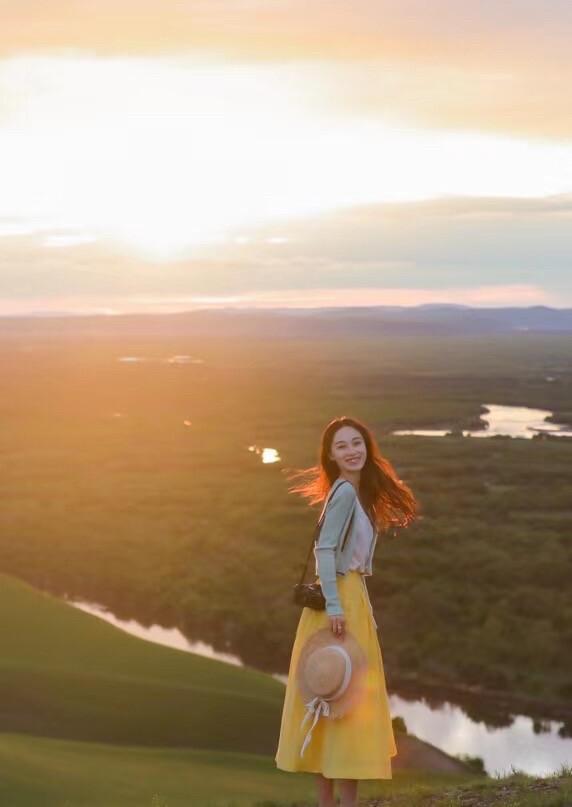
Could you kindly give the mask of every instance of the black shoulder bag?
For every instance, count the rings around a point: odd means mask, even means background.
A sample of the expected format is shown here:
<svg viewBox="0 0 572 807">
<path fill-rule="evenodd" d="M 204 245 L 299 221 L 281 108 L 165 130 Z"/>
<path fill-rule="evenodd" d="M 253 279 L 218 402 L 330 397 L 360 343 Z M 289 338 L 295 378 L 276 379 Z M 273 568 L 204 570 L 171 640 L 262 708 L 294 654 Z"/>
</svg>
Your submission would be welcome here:
<svg viewBox="0 0 572 807">
<path fill-rule="evenodd" d="M 311 583 L 304 583 L 303 581 L 306 574 L 314 545 L 318 540 L 322 525 L 325 518 L 327 505 L 317 524 L 313 535 L 309 553 L 299 582 L 293 586 L 293 599 L 294 603 L 303 607 L 307 607 L 317 610 L 325 610 L 326 602 L 322 591 L 321 584 L 317 582 Z M 342 547 L 342 552 L 345 545 L 352 525 L 355 509 L 354 509 L 344 536 Z M 332 496 L 331 501 L 336 496 L 337 488 Z"/>
</svg>

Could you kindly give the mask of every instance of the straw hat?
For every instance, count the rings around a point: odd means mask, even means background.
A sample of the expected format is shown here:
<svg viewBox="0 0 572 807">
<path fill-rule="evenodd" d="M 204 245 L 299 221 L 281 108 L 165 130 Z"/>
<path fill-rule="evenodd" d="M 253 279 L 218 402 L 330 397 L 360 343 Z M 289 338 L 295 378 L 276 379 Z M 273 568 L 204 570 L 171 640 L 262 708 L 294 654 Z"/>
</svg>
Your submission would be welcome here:
<svg viewBox="0 0 572 807">
<path fill-rule="evenodd" d="M 312 732 L 321 714 L 325 717 L 340 718 L 356 705 L 364 693 L 368 661 L 366 653 L 353 634 L 347 631 L 343 639 L 334 637 L 329 627 L 314 632 L 305 643 L 301 650 L 296 672 L 296 680 L 299 692 L 306 706 L 306 713 L 301 725 L 303 727 L 307 719 L 314 713 L 314 721 L 303 744 L 300 755 L 303 756 L 304 751 L 311 738 Z"/>
</svg>

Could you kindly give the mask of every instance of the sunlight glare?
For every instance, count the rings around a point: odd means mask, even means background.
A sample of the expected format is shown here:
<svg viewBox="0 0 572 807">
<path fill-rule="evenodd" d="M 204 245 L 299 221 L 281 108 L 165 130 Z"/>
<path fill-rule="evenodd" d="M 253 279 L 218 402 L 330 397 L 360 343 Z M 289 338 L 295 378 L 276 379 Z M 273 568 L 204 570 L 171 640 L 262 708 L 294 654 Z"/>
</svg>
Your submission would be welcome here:
<svg viewBox="0 0 572 807">
<path fill-rule="evenodd" d="M 26 219 L 45 216 L 71 224 L 87 238 L 96 237 L 158 261 L 191 255 L 200 244 L 243 243 L 247 228 L 360 204 L 420 200 L 450 194 L 529 197 L 561 192 L 572 186 L 572 149 L 565 145 L 548 145 L 477 133 L 416 129 L 400 120 L 362 117 L 327 121 L 312 110 L 311 97 L 320 91 L 314 80 L 306 86 L 276 66 L 202 64 L 190 59 L 96 58 L 89 55 L 25 57 L 5 61 L 0 78 L 0 91 L 9 85 L 11 92 L 0 134 L 0 216 Z M 66 240 L 50 240 L 49 246 L 65 246 Z M 269 242 L 281 244 L 280 235 Z"/>
</svg>

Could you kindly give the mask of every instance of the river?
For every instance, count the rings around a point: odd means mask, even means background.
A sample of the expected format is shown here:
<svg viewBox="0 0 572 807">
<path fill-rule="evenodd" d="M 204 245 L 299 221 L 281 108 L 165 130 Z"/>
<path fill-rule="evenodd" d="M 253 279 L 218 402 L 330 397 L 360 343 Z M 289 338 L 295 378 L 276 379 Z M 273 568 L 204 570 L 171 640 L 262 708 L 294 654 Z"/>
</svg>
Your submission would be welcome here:
<svg viewBox="0 0 572 807">
<path fill-rule="evenodd" d="M 481 406 L 488 411 L 481 413 L 480 418 L 483 422 L 483 428 L 471 430 L 459 430 L 458 435 L 465 437 L 486 437 L 504 436 L 514 438 L 525 438 L 530 439 L 544 435 L 559 437 L 572 437 L 572 432 L 562 425 L 549 422 L 545 419 L 555 414 L 549 410 L 537 409 L 521 406 L 509 406 L 490 403 L 486 403 Z M 451 429 L 415 429 L 413 430 L 396 430 L 391 433 L 397 435 L 444 436 L 451 433 Z"/>
<path fill-rule="evenodd" d="M 564 726 L 564 722 L 553 720 L 536 721 L 526 715 L 516 714 L 510 716 L 510 725 L 494 726 L 469 716 L 461 707 L 449 702 L 436 706 L 431 704 L 431 699 L 420 698 L 408 699 L 390 692 L 389 696 L 392 717 L 401 716 L 405 721 L 408 732 L 452 755 L 466 754 L 482 758 L 487 772 L 492 776 L 508 774 L 514 768 L 531 775 L 548 775 L 558 770 L 561 765 L 572 765 L 572 738 L 560 736 Z M 147 627 L 134 620 L 119 619 L 100 605 L 79 600 L 68 600 L 69 604 L 106 621 L 124 631 L 140 638 L 183 651 L 195 653 L 238 666 L 243 666 L 241 659 L 236 655 L 218 652 L 202 641 L 189 641 L 177 628 L 164 628 L 158 625 Z M 285 684 L 286 676 L 276 673 L 274 677 Z"/>
</svg>

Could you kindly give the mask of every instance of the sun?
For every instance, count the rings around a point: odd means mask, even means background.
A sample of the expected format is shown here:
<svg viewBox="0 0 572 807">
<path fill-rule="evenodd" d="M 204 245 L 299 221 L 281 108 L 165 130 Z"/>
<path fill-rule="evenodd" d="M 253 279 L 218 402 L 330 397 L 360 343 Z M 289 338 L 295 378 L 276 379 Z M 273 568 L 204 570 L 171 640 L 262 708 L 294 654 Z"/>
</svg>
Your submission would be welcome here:
<svg viewBox="0 0 572 807">
<path fill-rule="evenodd" d="M 78 55 L 20 57 L 7 66 L 2 80 L 12 82 L 11 105 L 0 131 L 0 214 L 24 219 L 47 217 L 69 233 L 113 242 L 150 259 L 170 260 L 193 254 L 203 246 L 240 238 L 251 228 L 356 205 L 426 199 L 450 194 L 536 196 L 565 191 L 572 183 L 563 166 L 572 164 L 566 146 L 525 143 L 481 133 L 422 130 L 411 123 L 387 117 L 325 117 L 314 101 L 320 96 L 319 79 L 301 80 L 303 68 L 293 72 L 279 66 L 201 62 L 191 58 L 100 58 Z"/>
</svg>

